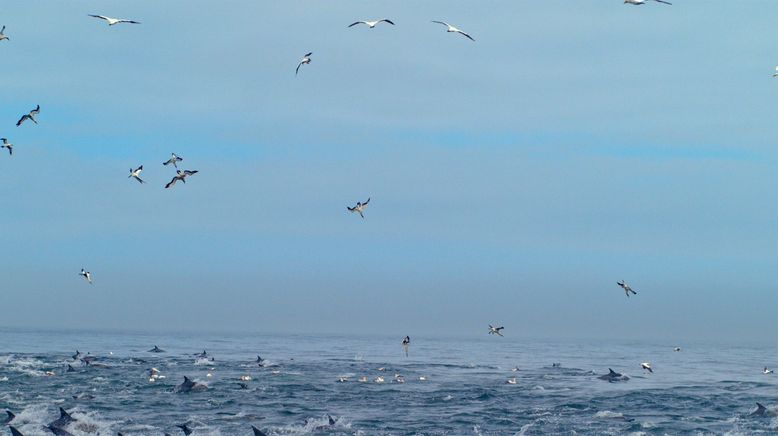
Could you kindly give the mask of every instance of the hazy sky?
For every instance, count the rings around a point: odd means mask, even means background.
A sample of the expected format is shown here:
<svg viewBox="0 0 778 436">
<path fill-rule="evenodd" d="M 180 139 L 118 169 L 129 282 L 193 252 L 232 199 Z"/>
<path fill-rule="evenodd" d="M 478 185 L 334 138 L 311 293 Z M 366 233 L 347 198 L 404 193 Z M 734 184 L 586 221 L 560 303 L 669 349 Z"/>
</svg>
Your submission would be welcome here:
<svg viewBox="0 0 778 436">
<path fill-rule="evenodd" d="M 753 337 L 775 327 L 778 273 L 776 110 L 778 80 L 771 77 L 778 60 L 778 4 L 770 0 L 741 2 L 685 0 L 635 7 L 618 0 L 430 1 L 35 1 L 2 3 L 0 21 L 11 40 L 1 42 L 0 133 L 16 145 L 13 157 L 0 153 L 0 185 L 4 194 L 0 216 L 0 325 L 13 327 L 98 328 L 161 330 L 336 332 L 361 331 L 397 334 L 485 334 L 486 323 L 502 323 L 511 337 L 709 338 Z M 184 157 L 183 167 L 201 171 L 184 185 L 164 190 L 174 171 L 161 165 L 173 151 Z M 390 17 L 397 26 L 346 28 L 353 20 Z M 18 117 L 40 103 L 39 125 L 13 126 Z M 144 24 L 108 26 L 89 13 L 136 19 Z M 429 20 L 449 21 L 473 35 L 475 42 L 447 32 Z M 365 220 L 346 212 L 346 206 L 372 197 Z M 126 178 L 130 168 L 143 163 L 146 186 Z M 615 284 L 625 278 L 639 293 L 628 300 Z M 93 272 L 95 284 L 89 287 L 77 274 L 82 266 Z M 298 60 L 310 50 L 314 61 L 294 74 Z"/>
</svg>

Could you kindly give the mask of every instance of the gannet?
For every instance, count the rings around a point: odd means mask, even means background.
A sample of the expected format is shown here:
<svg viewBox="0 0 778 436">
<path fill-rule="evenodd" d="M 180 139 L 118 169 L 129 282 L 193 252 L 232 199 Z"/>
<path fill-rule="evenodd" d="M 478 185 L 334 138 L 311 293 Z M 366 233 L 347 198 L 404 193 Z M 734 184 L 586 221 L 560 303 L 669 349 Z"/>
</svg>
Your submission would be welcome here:
<svg viewBox="0 0 778 436">
<path fill-rule="evenodd" d="M 7 138 L 0 138 L 3 144 L 0 148 L 7 148 L 9 152 L 9 155 L 12 155 L 13 149 L 13 144 L 8 142 Z"/>
<path fill-rule="evenodd" d="M 193 171 L 188 170 L 180 171 L 182 170 L 177 170 L 177 175 L 173 177 L 173 178 L 165 187 L 166 189 L 169 188 L 174 185 L 179 180 L 186 184 L 185 179 L 187 177 L 195 174 L 199 172 L 196 170 L 191 170 Z"/>
<path fill-rule="evenodd" d="M 625 292 L 625 293 L 628 298 L 631 291 L 634 295 L 638 294 L 623 280 L 619 282 L 617 282 L 617 285 L 621 287 Z"/>
<path fill-rule="evenodd" d="M 89 14 L 90 17 L 98 18 L 104 20 L 108 23 L 109 26 L 111 26 L 122 23 L 138 24 L 142 24 L 140 22 L 132 20 L 114 18 L 101 15 L 95 15 Z"/>
<path fill-rule="evenodd" d="M 489 328 L 489 334 L 494 334 L 498 335 L 502 337 L 501 330 L 505 329 L 503 328 L 505 327 L 493 327 L 490 323 Z"/>
<path fill-rule="evenodd" d="M 176 169 L 177 167 L 177 163 L 182 161 L 183 159 L 175 154 L 176 153 L 171 153 L 171 158 L 167 161 L 162 163 L 165 165 L 173 164 Z"/>
<path fill-rule="evenodd" d="M 365 209 L 368 205 L 370 201 L 370 197 L 364 203 L 360 202 L 357 202 L 356 206 L 352 207 L 347 207 L 347 210 L 353 213 L 353 212 L 357 212 L 364 220 L 364 216 L 363 213 Z"/>
<path fill-rule="evenodd" d="M 767 368 L 769 367 L 764 367 L 763 372 L 763 374 L 767 375 L 768 374 L 772 374 L 773 372 L 774 371 Z"/>
<path fill-rule="evenodd" d="M 650 363 L 648 362 L 643 362 L 642 364 L 641 362 L 641 367 L 645 370 L 650 371 L 648 372 L 653 373 L 653 371 Z"/>
<path fill-rule="evenodd" d="M 130 174 L 127 178 L 133 178 L 137 180 L 141 184 L 145 183 L 140 177 L 140 175 L 143 170 L 143 165 L 141 165 L 136 169 L 130 169 Z"/>
<path fill-rule="evenodd" d="M 466 37 L 472 41 L 475 41 L 470 35 L 459 29 L 445 22 L 439 21 L 433 21 L 431 22 L 441 24 L 447 26 L 447 32 L 451 32 L 458 33 Z"/>
<path fill-rule="evenodd" d="M 32 110 L 27 114 L 23 115 L 16 124 L 17 127 L 24 123 L 28 119 L 32 121 L 36 124 L 38 124 L 35 118 L 35 116 L 39 114 L 40 110 L 40 106 L 36 104 L 36 108 Z"/>
<path fill-rule="evenodd" d="M 385 22 L 389 24 L 393 25 L 396 24 L 391 21 L 392 20 L 385 19 L 378 19 L 380 20 L 370 21 L 358 21 L 353 23 L 348 26 L 349 28 L 355 26 L 359 24 L 364 24 L 368 25 L 371 29 L 375 27 L 378 23 Z"/>
<path fill-rule="evenodd" d="M 403 348 L 405 352 L 406 358 L 408 355 L 409 347 L 410 343 L 410 339 L 409 336 L 407 336 L 403 339 L 402 344 Z"/>
<path fill-rule="evenodd" d="M 81 272 L 78 274 L 84 277 L 88 282 L 90 284 L 92 284 L 92 276 L 91 272 L 87 271 L 86 271 L 82 268 Z"/>
<path fill-rule="evenodd" d="M 312 52 L 308 52 L 310 53 L 305 54 L 303 58 L 299 63 L 296 69 L 296 75 L 298 74 L 300 67 L 304 64 L 309 64 L 311 63 L 311 59 L 310 57 L 312 54 Z"/>
</svg>

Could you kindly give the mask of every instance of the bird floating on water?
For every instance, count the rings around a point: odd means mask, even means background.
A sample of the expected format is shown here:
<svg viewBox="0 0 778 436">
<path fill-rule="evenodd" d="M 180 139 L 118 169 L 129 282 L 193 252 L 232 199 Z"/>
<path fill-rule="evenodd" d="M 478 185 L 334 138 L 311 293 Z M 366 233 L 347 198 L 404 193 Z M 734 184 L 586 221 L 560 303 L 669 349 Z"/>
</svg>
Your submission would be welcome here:
<svg viewBox="0 0 778 436">
<path fill-rule="evenodd" d="M 299 63 L 296 69 L 296 72 L 295 74 L 296 76 L 299 72 L 300 67 L 305 64 L 310 64 L 311 62 L 311 56 L 313 52 L 308 52 L 310 53 L 305 54 L 303 58 Z"/>
<path fill-rule="evenodd" d="M 628 297 L 630 296 L 630 292 L 635 295 L 638 294 L 623 280 L 619 282 L 617 282 L 617 285 L 621 287 L 625 292 L 626 296 Z"/>
<path fill-rule="evenodd" d="M 495 327 L 490 324 L 489 327 L 489 334 L 495 334 L 499 336 L 503 337 L 502 333 L 501 332 L 504 328 L 503 326 L 497 327 Z"/>
<path fill-rule="evenodd" d="M 87 271 L 86 270 L 82 268 L 81 272 L 78 274 L 83 277 L 89 284 L 93 284 L 92 280 L 92 276 L 91 272 Z"/>
<path fill-rule="evenodd" d="M 507 384 L 513 384 L 513 385 L 517 384 L 517 380 L 516 377 L 512 377 L 507 380 Z"/>
<path fill-rule="evenodd" d="M 361 21 L 358 21 L 353 23 L 348 26 L 349 28 L 355 26 L 359 24 L 366 24 L 369 28 L 373 28 L 378 24 L 382 22 L 385 22 L 392 25 L 396 25 L 391 20 L 387 19 L 378 19 L 380 20 L 370 21 L 365 20 Z"/>
<path fill-rule="evenodd" d="M 357 202 L 356 206 L 352 207 L 347 207 L 348 211 L 353 212 L 351 213 L 357 212 L 364 220 L 364 216 L 363 213 L 365 209 L 368 205 L 370 201 L 369 197 L 364 203 L 360 202 Z"/>
<path fill-rule="evenodd" d="M 641 367 L 651 373 L 653 373 L 653 371 L 650 363 L 648 362 L 643 362 L 642 364 L 641 362 Z"/>
<path fill-rule="evenodd" d="M 17 127 L 23 124 L 26 120 L 30 120 L 34 122 L 36 124 L 38 124 L 35 118 L 40 112 L 40 106 L 36 104 L 36 108 L 32 110 L 27 114 L 23 115 L 16 124 Z"/>
<path fill-rule="evenodd" d="M 680 352 L 682 350 L 681 347 L 675 347 L 674 350 L 676 352 Z"/>
<path fill-rule="evenodd" d="M 183 161 L 183 159 L 175 154 L 176 153 L 171 153 L 171 158 L 167 161 L 162 164 L 166 166 L 170 164 L 173 164 L 176 169 L 177 167 L 177 163 Z"/>
<path fill-rule="evenodd" d="M 447 32 L 452 33 L 450 32 L 457 33 L 458 33 L 466 37 L 472 41 L 475 41 L 470 35 L 452 25 L 445 22 L 439 21 L 432 21 L 432 23 L 442 24 L 443 25 L 447 26 Z"/>
<path fill-rule="evenodd" d="M 0 138 L 1 142 L 2 140 L 3 145 L 0 146 L 0 148 L 7 148 L 10 156 L 13 152 L 13 144 L 8 142 L 7 138 Z"/>
<path fill-rule="evenodd" d="M 134 169 L 130 168 L 130 174 L 127 178 L 133 178 L 137 180 L 141 184 L 145 183 L 140 177 L 140 175 L 143 170 L 143 165 L 140 165 L 138 168 Z"/>
<path fill-rule="evenodd" d="M 646 4 L 646 0 L 624 0 L 624 4 L 638 5 L 642 5 Z M 658 3 L 664 3 L 662 4 L 672 5 L 672 3 L 662 0 L 652 0 Z"/>
<path fill-rule="evenodd" d="M 122 23 L 137 24 L 141 24 L 140 22 L 132 20 L 124 19 L 119 19 L 111 17 L 101 15 L 97 15 L 89 14 L 90 17 L 98 18 L 104 20 L 108 23 L 109 26 L 111 26 Z"/>
<path fill-rule="evenodd" d="M 185 179 L 189 176 L 193 175 L 199 172 L 198 170 L 187 170 L 181 171 L 183 170 L 177 170 L 177 175 L 173 177 L 173 178 L 165 187 L 166 189 L 169 188 L 174 185 L 179 180 L 183 182 L 184 183 L 186 183 Z"/>
<path fill-rule="evenodd" d="M 4 31 L 6 27 L 5 24 L 0 31 L 0 41 L 5 40 L 10 40 L 10 38 L 4 34 Z"/>
</svg>

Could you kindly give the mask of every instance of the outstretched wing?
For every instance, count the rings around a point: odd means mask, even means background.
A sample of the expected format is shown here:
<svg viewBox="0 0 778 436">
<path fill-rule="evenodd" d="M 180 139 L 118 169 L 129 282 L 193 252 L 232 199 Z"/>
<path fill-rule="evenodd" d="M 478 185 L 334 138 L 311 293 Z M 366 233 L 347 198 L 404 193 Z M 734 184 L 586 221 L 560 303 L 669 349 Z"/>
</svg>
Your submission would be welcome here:
<svg viewBox="0 0 778 436">
<path fill-rule="evenodd" d="M 172 186 L 177 182 L 178 178 L 179 177 L 174 177 L 165 187 L 166 189 L 171 187 Z"/>
<path fill-rule="evenodd" d="M 392 25 L 395 25 L 395 23 L 388 19 L 381 19 L 383 20 L 379 20 L 379 22 L 385 22 Z"/>
<path fill-rule="evenodd" d="M 108 17 L 100 15 L 96 15 L 88 14 L 88 16 L 101 19 L 107 21 L 108 21 Z"/>
<path fill-rule="evenodd" d="M 359 24 L 368 24 L 364 21 L 358 21 L 353 23 L 348 26 L 349 28 Z"/>
<path fill-rule="evenodd" d="M 456 31 L 466 37 L 472 41 L 475 41 L 470 35 L 460 30 L 458 31 Z"/>
<path fill-rule="evenodd" d="M 440 21 L 434 21 L 434 20 L 430 22 L 440 24 L 447 26 L 448 27 L 450 27 L 450 25 L 448 23 Z"/>
</svg>

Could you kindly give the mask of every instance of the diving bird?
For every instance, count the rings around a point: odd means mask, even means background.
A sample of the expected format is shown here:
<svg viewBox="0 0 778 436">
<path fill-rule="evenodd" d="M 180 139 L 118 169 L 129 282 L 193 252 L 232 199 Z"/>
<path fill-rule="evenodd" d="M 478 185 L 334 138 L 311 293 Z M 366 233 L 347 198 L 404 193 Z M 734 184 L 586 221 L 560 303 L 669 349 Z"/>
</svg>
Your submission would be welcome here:
<svg viewBox="0 0 778 436">
<path fill-rule="evenodd" d="M 310 53 L 305 54 L 303 58 L 299 63 L 296 69 L 296 73 L 295 74 L 297 75 L 301 66 L 304 64 L 309 64 L 311 63 L 311 59 L 310 57 L 312 54 L 312 52 L 308 52 Z"/>
<path fill-rule="evenodd" d="M 348 211 L 352 212 L 357 212 L 364 220 L 364 216 L 363 213 L 365 209 L 368 205 L 370 201 L 370 197 L 364 203 L 360 202 L 357 202 L 356 206 L 352 207 L 347 207 Z"/>
<path fill-rule="evenodd" d="M 92 284 L 92 276 L 91 272 L 87 271 L 84 271 L 86 270 L 82 268 L 81 272 L 79 274 L 87 280 L 89 284 Z"/>
<path fill-rule="evenodd" d="M 111 26 L 122 23 L 138 24 L 142 24 L 141 23 L 137 21 L 124 19 L 120 19 L 99 15 L 87 14 L 91 17 L 98 18 L 104 20 L 108 23 L 109 26 Z"/>
<path fill-rule="evenodd" d="M 378 24 L 382 22 L 385 22 L 389 24 L 394 25 L 395 23 L 388 19 L 378 19 L 380 20 L 370 21 L 358 21 L 353 23 L 348 26 L 349 28 L 355 26 L 359 24 L 366 24 L 369 28 L 373 28 Z"/>
<path fill-rule="evenodd" d="M 10 40 L 10 38 L 5 35 L 4 32 L 6 26 L 4 25 L 0 31 L 0 41 L 5 40 Z"/>
<path fill-rule="evenodd" d="M 631 291 L 634 295 L 638 294 L 623 280 L 619 282 L 617 282 L 617 285 L 621 287 L 625 292 L 626 296 L 629 297 Z"/>
<path fill-rule="evenodd" d="M 180 171 L 182 170 L 177 170 L 177 175 L 173 177 L 173 178 L 165 187 L 166 189 L 169 188 L 174 185 L 179 180 L 183 182 L 184 183 L 186 183 L 185 178 L 195 174 L 199 172 L 196 170 L 191 170 L 193 171 L 188 170 Z"/>
<path fill-rule="evenodd" d="M 503 337 L 502 333 L 500 332 L 505 328 L 501 326 L 499 327 L 495 327 L 490 324 L 489 327 L 489 334 L 495 334 L 499 336 Z"/>
<path fill-rule="evenodd" d="M 143 164 L 136 169 L 130 169 L 130 174 L 127 178 L 133 178 L 137 180 L 141 184 L 145 183 L 140 177 L 140 175 L 143 170 Z"/>
<path fill-rule="evenodd" d="M 463 31 L 445 22 L 439 21 L 432 21 L 432 23 L 442 24 L 443 25 L 447 26 L 447 32 L 452 33 L 450 32 L 458 33 L 466 37 L 472 41 L 475 41 L 470 35 Z"/>
<path fill-rule="evenodd" d="M 0 138 L 1 142 L 2 140 L 3 145 L 0 146 L 0 148 L 7 148 L 10 156 L 13 152 L 13 144 L 8 142 L 7 138 Z"/>
<path fill-rule="evenodd" d="M 773 370 L 771 370 L 767 367 L 764 367 L 763 372 L 763 374 L 767 375 L 768 374 L 772 374 L 773 372 Z"/>
<path fill-rule="evenodd" d="M 405 352 L 406 357 L 408 357 L 408 354 L 410 342 L 410 338 L 411 337 L 407 336 L 403 339 L 402 344 L 403 348 Z"/>
<path fill-rule="evenodd" d="M 176 169 L 177 167 L 177 163 L 182 161 L 183 159 L 175 154 L 176 153 L 171 153 L 171 158 L 167 161 L 162 164 L 166 166 L 170 164 L 173 164 Z"/>
<path fill-rule="evenodd" d="M 641 363 L 641 367 L 651 373 L 653 373 L 653 371 L 650 363 L 648 362 L 643 362 L 645 363 Z"/>
<path fill-rule="evenodd" d="M 646 0 L 624 0 L 624 4 L 638 5 L 642 5 L 646 4 Z M 672 3 L 662 0 L 654 0 L 652 1 L 669 5 L 672 5 Z"/>
<path fill-rule="evenodd" d="M 38 124 L 35 118 L 39 113 L 40 111 L 40 106 L 36 104 L 36 108 L 32 110 L 27 114 L 23 115 L 16 124 L 17 127 L 24 123 L 26 120 L 30 120 L 34 122 L 36 124 Z"/>
</svg>

